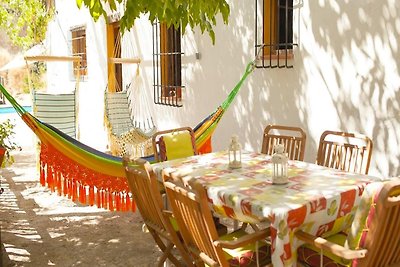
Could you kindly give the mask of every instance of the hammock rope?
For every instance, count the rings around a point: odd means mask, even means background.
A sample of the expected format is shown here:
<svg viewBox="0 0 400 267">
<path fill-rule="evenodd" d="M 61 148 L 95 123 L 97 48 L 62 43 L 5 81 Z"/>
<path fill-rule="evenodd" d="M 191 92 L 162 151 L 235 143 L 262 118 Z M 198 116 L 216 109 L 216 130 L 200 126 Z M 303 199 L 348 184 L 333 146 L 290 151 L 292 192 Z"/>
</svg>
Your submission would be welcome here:
<svg viewBox="0 0 400 267">
<path fill-rule="evenodd" d="M 40 140 L 40 182 L 43 186 L 47 185 L 52 191 L 57 191 L 59 195 L 63 195 L 75 201 L 90 205 L 96 205 L 101 208 L 120 211 L 136 210 L 136 206 L 132 198 L 127 182 L 122 164 L 122 159 L 96 150 L 74 139 L 50 125 L 40 121 L 24 109 L 9 93 L 0 83 L 0 90 L 14 108 L 18 114 L 37 136 Z M 240 80 L 221 105 L 194 128 L 197 148 L 203 152 L 211 152 L 211 136 L 221 118 L 234 99 L 247 77 L 255 69 L 254 61 L 248 64 L 245 72 Z M 145 159 L 151 161 L 150 157 Z"/>
<path fill-rule="evenodd" d="M 142 76 L 140 74 L 140 64 L 138 64 L 135 76 L 134 77 L 129 85 L 127 90 L 128 100 L 131 112 L 131 118 L 134 126 L 140 134 L 148 139 L 155 133 L 157 129 L 154 123 L 153 117 L 149 108 L 150 104 L 147 97 L 144 93 L 143 82 Z"/>
<path fill-rule="evenodd" d="M 218 124 L 224 113 L 229 107 L 235 98 L 240 89 L 247 78 L 249 74 L 253 72 L 255 68 L 257 57 L 256 59 L 247 64 L 245 71 L 243 75 L 239 81 L 229 94 L 222 104 L 208 117 L 201 122 L 194 128 L 196 143 L 197 148 L 200 153 L 205 153 L 210 152 L 211 148 L 211 137 L 215 129 Z"/>
</svg>

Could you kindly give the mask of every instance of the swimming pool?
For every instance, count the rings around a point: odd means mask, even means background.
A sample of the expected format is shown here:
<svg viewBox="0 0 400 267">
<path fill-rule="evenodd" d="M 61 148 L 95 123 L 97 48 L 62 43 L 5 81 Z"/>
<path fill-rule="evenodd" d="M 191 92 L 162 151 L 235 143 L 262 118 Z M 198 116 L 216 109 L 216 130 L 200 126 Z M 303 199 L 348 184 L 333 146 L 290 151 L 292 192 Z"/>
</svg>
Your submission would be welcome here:
<svg viewBox="0 0 400 267">
<path fill-rule="evenodd" d="M 15 109 L 11 106 L 10 108 L 10 106 L 6 107 L 1 107 L 0 105 L 0 114 L 3 114 L 16 113 Z M 31 112 L 32 110 L 32 106 L 22 106 L 27 112 Z"/>
</svg>

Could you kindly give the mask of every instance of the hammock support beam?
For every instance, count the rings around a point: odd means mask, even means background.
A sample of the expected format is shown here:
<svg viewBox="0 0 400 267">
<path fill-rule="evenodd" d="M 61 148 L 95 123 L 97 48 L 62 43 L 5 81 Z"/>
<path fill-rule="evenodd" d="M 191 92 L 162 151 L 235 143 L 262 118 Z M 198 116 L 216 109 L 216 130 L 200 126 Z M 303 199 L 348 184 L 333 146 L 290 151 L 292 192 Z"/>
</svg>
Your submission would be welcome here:
<svg viewBox="0 0 400 267">
<path fill-rule="evenodd" d="M 81 57 L 79 56 L 53 56 L 42 55 L 38 56 L 26 56 L 23 58 L 27 61 L 66 61 L 77 62 L 81 62 Z"/>
<path fill-rule="evenodd" d="M 139 58 L 109 58 L 109 63 L 116 64 L 137 64 L 141 63 L 141 59 Z"/>
</svg>

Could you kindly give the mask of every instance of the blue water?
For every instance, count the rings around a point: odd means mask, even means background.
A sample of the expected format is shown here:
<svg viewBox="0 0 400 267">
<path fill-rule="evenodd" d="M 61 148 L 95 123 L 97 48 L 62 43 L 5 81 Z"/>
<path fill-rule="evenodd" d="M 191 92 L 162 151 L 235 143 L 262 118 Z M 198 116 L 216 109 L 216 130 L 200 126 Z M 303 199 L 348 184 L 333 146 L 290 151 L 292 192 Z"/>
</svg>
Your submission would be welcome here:
<svg viewBox="0 0 400 267">
<path fill-rule="evenodd" d="M 0 114 L 16 113 L 15 109 L 12 107 L 1 107 L 0 105 Z M 31 112 L 32 110 L 32 106 L 23 106 L 23 107 L 27 112 Z"/>
</svg>

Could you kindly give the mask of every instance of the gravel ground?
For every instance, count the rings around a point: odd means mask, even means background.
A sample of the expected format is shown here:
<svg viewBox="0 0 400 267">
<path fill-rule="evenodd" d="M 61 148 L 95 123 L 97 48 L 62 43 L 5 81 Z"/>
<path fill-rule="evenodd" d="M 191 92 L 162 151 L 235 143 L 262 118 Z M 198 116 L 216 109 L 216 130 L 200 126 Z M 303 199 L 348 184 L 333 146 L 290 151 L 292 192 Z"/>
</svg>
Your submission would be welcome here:
<svg viewBox="0 0 400 267">
<path fill-rule="evenodd" d="M 138 212 L 134 213 L 111 212 L 93 207 L 83 206 L 51 192 L 47 188 L 40 186 L 38 177 L 34 149 L 25 149 L 15 155 L 16 161 L 10 168 L 0 169 L 1 186 L 5 192 L 0 195 L 1 257 L 0 266 L 132 266 L 154 266 L 161 254 L 149 233 L 142 232 L 142 218 Z"/>
</svg>

